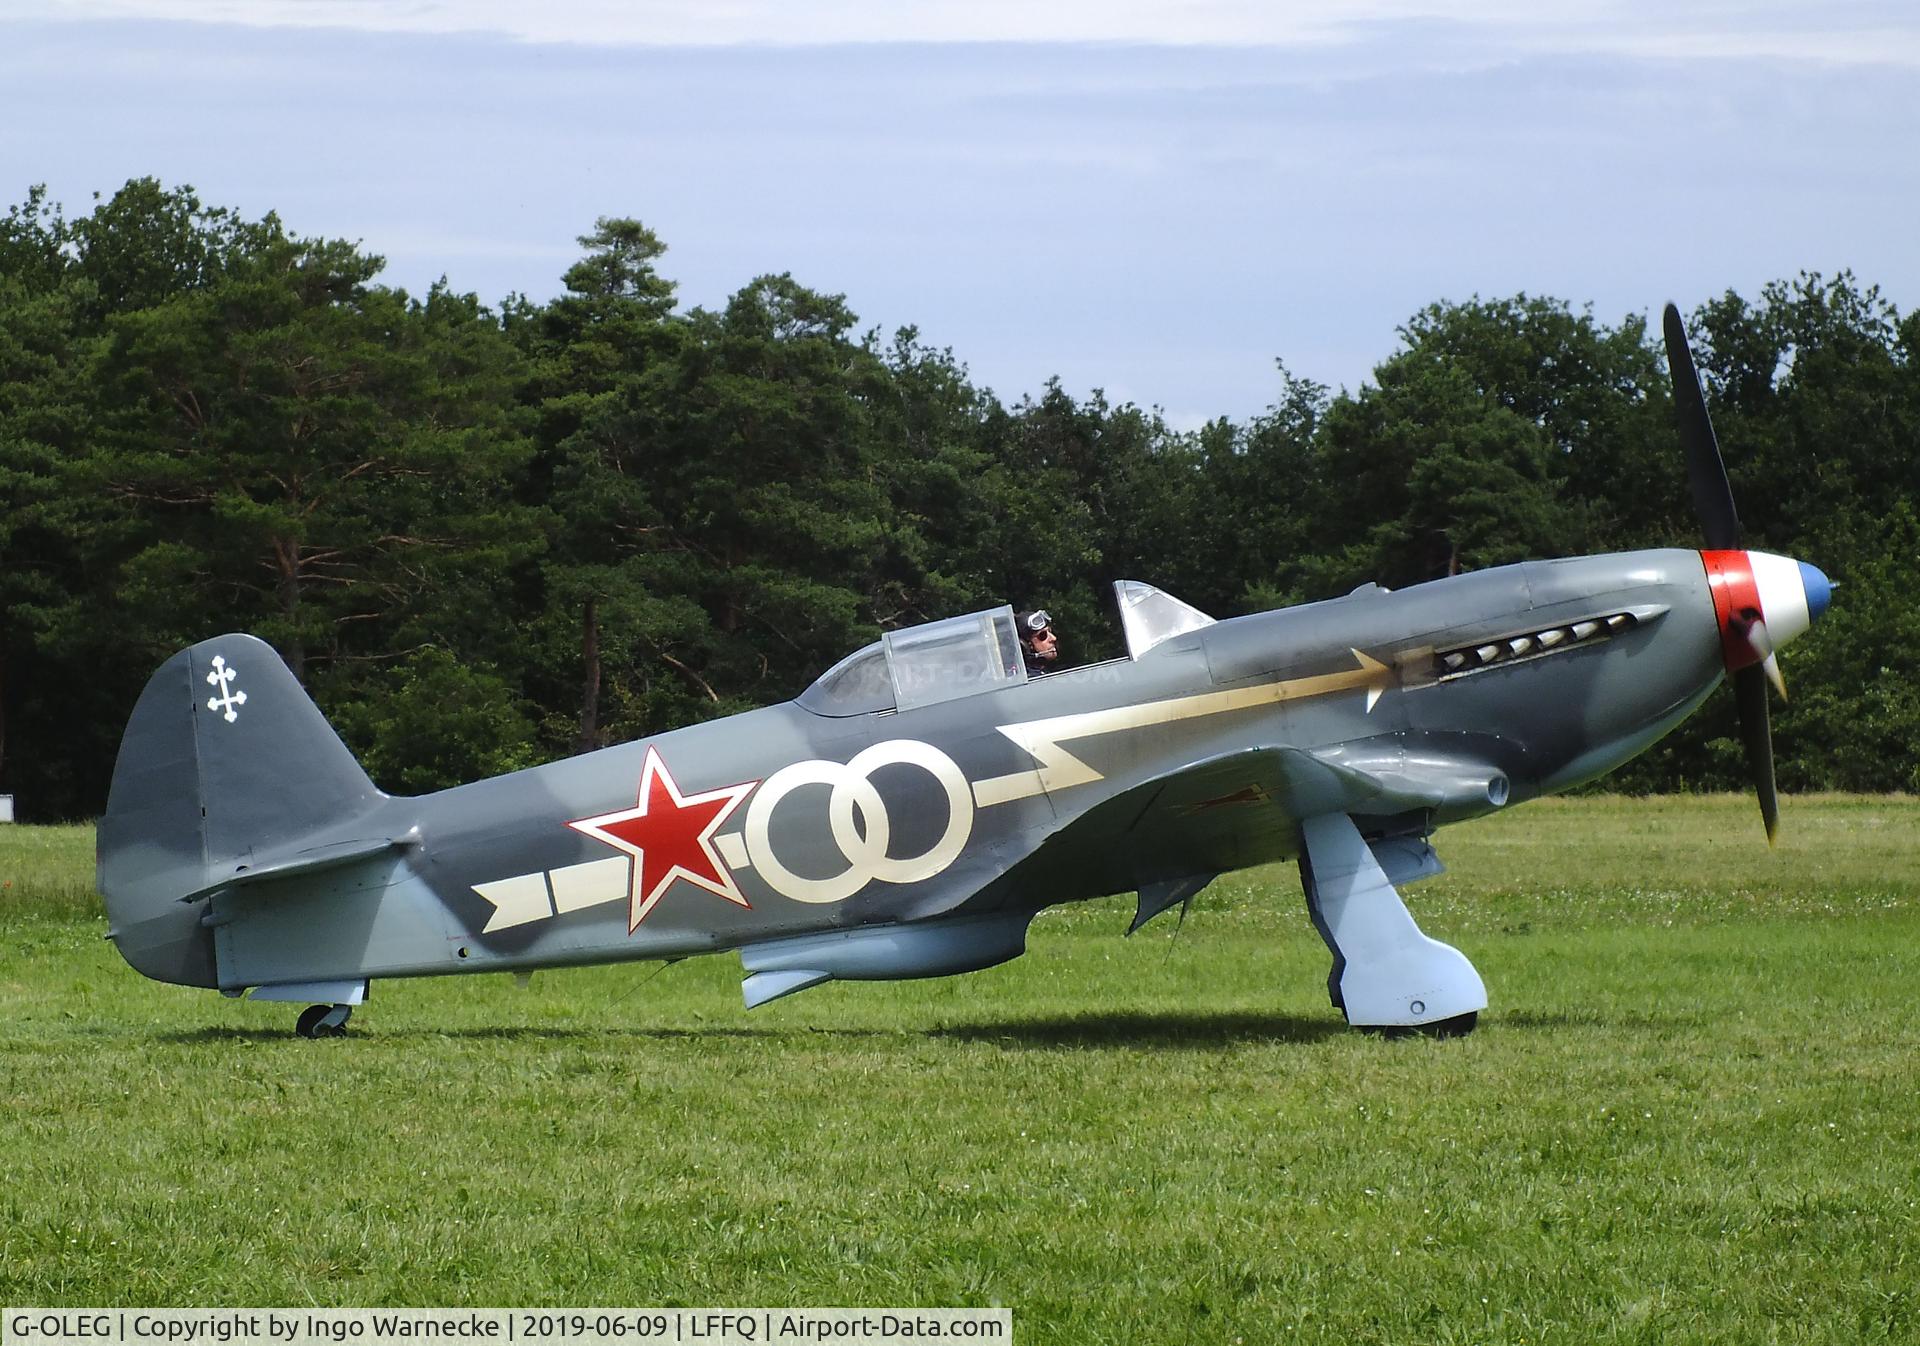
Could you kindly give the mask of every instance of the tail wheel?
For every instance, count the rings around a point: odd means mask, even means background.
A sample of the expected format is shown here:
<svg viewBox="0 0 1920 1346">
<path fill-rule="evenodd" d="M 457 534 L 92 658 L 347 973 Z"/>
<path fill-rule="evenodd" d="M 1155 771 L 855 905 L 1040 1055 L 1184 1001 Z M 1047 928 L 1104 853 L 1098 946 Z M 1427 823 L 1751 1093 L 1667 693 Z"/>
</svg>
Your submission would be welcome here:
<svg viewBox="0 0 1920 1346">
<path fill-rule="evenodd" d="M 301 1013 L 296 1023 L 296 1033 L 305 1038 L 312 1039 L 344 1036 L 346 1023 L 351 1013 L 352 1006 L 341 1004 L 316 1004 L 309 1007 Z"/>
</svg>

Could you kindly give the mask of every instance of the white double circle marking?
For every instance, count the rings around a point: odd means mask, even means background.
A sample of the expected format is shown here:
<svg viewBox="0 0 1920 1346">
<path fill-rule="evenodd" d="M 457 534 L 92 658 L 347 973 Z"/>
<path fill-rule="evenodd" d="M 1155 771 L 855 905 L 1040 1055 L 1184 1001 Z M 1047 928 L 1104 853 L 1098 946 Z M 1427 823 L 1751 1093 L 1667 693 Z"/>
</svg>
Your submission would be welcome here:
<svg viewBox="0 0 1920 1346">
<path fill-rule="evenodd" d="M 820 904 L 844 901 L 873 881 L 901 884 L 921 881 L 942 872 L 961 854 L 971 833 L 975 803 L 970 783 L 950 757 L 928 743 L 914 740 L 890 740 L 865 749 L 845 764 L 811 759 L 789 765 L 768 778 L 753 795 L 744 824 L 745 842 L 756 873 L 777 892 L 795 901 Z M 813 784 L 829 786 L 828 817 L 832 837 L 848 867 L 832 877 L 813 879 L 794 873 L 775 856 L 770 840 L 771 819 L 781 800 L 798 788 Z M 870 779 L 877 770 L 890 765 L 912 765 L 925 771 L 943 788 L 948 804 L 948 821 L 940 838 L 919 856 L 890 857 L 891 828 L 886 803 Z"/>
</svg>

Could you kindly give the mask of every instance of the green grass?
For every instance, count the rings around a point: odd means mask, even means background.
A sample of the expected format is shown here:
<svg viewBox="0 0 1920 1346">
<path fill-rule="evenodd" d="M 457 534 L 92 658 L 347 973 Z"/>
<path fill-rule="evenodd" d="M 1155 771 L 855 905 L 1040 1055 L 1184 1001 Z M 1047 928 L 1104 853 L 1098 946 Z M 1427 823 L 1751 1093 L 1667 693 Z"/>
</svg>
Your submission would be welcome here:
<svg viewBox="0 0 1920 1346">
<path fill-rule="evenodd" d="M 1451 873 L 1409 891 L 1417 918 L 1475 959 L 1494 1003 L 1469 1039 L 1388 1041 L 1347 1031 L 1325 1001 L 1326 962 L 1289 867 L 1222 879 L 1173 938 L 1172 916 L 1123 941 L 1130 903 L 1118 899 L 1043 915 L 1024 960 L 970 978 L 826 987 L 748 1014 L 739 1008 L 736 959 L 539 974 L 524 992 L 505 977 L 381 983 L 345 1041 L 304 1042 L 287 1032 L 295 1010 L 149 984 L 118 961 L 90 899 L 90 832 L 16 827 L 0 833 L 0 1094 L 7 1102 L 0 1222 L 0 1300 L 10 1304 L 1011 1305 L 1022 1342 L 1920 1341 L 1920 1075 L 1913 1015 L 1920 983 L 1920 800 L 1789 799 L 1780 848 L 1769 852 L 1747 799 L 1545 801 L 1441 836 Z"/>
<path fill-rule="evenodd" d="M 22 916 L 66 915 L 78 920 L 99 913 L 100 902 L 94 888 L 92 827 L 9 825 L 0 827 L 0 923 Z"/>
</svg>

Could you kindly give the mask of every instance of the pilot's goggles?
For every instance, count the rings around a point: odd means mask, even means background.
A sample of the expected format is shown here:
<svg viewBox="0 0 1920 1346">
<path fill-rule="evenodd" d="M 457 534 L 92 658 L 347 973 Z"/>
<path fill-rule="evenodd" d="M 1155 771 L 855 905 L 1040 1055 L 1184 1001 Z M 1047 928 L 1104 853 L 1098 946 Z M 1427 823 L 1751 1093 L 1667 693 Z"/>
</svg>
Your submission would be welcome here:
<svg viewBox="0 0 1920 1346">
<path fill-rule="evenodd" d="M 1051 624 L 1050 616 L 1046 611 L 1040 610 L 1029 614 L 1025 621 L 1026 628 L 1030 634 L 1036 635 L 1047 630 Z"/>
</svg>

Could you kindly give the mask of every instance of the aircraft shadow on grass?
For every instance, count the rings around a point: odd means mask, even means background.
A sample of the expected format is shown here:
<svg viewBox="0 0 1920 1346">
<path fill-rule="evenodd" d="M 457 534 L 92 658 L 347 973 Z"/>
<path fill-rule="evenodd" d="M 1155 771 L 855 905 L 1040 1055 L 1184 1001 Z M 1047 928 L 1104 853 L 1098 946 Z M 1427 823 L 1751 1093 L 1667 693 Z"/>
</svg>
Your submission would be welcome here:
<svg viewBox="0 0 1920 1346">
<path fill-rule="evenodd" d="M 1068 1016 L 1053 1018 L 1000 1020 L 933 1026 L 924 1036 L 1022 1049 L 1121 1049 L 1145 1045 L 1212 1050 L 1225 1045 L 1270 1042 L 1307 1043 L 1345 1035 L 1348 1030 L 1338 1019 L 1242 1012 L 1213 1014 L 1122 1014 L 1103 1018 Z M 776 1042 L 814 1038 L 917 1043 L 923 1036 L 899 1029 L 801 1026 L 773 1028 L 701 1027 L 492 1025 L 411 1028 L 388 1025 L 376 1035 L 388 1043 L 445 1040 L 477 1042 L 710 1041 L 733 1040 Z M 177 1045 L 286 1042 L 283 1029 L 208 1027 L 159 1033 L 148 1040 Z"/>
<path fill-rule="evenodd" d="M 1187 1013 L 1170 1014 L 1128 1013 L 1105 1016 L 1069 1016 L 947 1026 L 933 1030 L 934 1036 L 1025 1049 L 1127 1049 L 1145 1045 L 1158 1048 L 1211 1050 L 1230 1045 L 1248 1045 L 1266 1042 L 1309 1043 L 1347 1034 L 1347 1027 L 1336 1019 L 1254 1012 Z"/>
<path fill-rule="evenodd" d="M 1122 1050 L 1141 1047 L 1202 1050 L 1267 1043 L 1309 1044 L 1349 1034 L 1343 1021 L 1316 1016 L 1238 1011 L 1212 1013 L 1078 1015 L 938 1025 L 927 1030 L 928 1037 L 1026 1050 Z M 773 1042 L 814 1038 L 913 1043 L 921 1036 L 903 1029 L 804 1026 L 752 1028 L 717 1025 L 703 1027 L 480 1025 L 469 1027 L 384 1027 L 376 1036 L 392 1043 L 443 1040 L 480 1042 L 707 1041 L 732 1040 Z M 1486 1024 L 1490 1030 L 1515 1032 L 1587 1030 L 1665 1031 L 1699 1026 L 1705 1019 L 1701 1014 L 1658 1015 L 1630 1012 L 1576 1011 L 1505 1011 Z M 285 1042 L 286 1034 L 279 1029 L 209 1027 L 158 1033 L 147 1040 L 177 1045 Z"/>
</svg>

